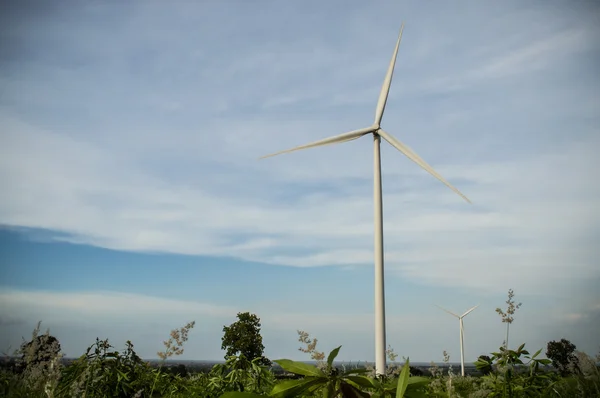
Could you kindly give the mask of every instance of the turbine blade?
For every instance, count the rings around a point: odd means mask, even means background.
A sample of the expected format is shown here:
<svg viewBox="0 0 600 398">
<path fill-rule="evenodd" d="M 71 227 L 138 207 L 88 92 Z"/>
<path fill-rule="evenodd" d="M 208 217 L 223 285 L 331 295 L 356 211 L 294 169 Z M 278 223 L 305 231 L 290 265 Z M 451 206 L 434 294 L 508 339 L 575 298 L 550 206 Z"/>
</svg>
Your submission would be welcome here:
<svg viewBox="0 0 600 398">
<path fill-rule="evenodd" d="M 460 318 L 461 317 L 456 314 L 452 313 L 452 312 L 445 309 L 437 305 L 435 306 L 446 312 L 460 319 Z"/>
<path fill-rule="evenodd" d="M 380 129 L 376 132 L 398 150 L 414 162 L 432 175 L 439 180 L 469 203 L 472 202 L 456 188 L 449 183 L 418 155 L 409 147 L 399 141 L 388 133 Z"/>
<path fill-rule="evenodd" d="M 461 318 L 466 316 L 467 315 L 479 306 L 480 305 L 477 305 L 473 307 L 466 312 L 461 316 Z"/>
<path fill-rule="evenodd" d="M 390 62 L 386 76 L 383 85 L 381 89 L 380 94 L 377 105 L 374 124 L 378 126 L 380 125 L 383 114 L 387 100 L 391 84 L 396 60 L 399 47 L 401 41 L 404 24 L 402 24 L 395 48 L 392 58 Z"/>
<path fill-rule="evenodd" d="M 304 149 L 327 145 L 341 143 L 356 139 L 364 135 L 369 133 L 373 133 L 376 129 L 373 127 L 370 127 L 356 130 L 327 138 L 321 140 L 282 151 L 264 156 L 258 159 L 262 159 L 282 154 Z"/>
</svg>

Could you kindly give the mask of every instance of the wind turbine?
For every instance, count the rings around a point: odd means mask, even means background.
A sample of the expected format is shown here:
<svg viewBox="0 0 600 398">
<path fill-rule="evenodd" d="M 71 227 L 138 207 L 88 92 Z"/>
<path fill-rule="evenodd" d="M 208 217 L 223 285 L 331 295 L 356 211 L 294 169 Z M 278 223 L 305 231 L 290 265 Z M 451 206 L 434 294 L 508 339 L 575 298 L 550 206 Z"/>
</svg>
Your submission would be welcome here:
<svg viewBox="0 0 600 398">
<path fill-rule="evenodd" d="M 470 203 L 469 199 L 449 183 L 411 149 L 391 135 L 383 130 L 380 125 L 389 93 L 395 64 L 404 26 L 402 25 L 393 54 L 379 97 L 375 113 L 375 119 L 371 126 L 352 131 L 261 157 L 260 159 L 294 151 L 332 144 L 342 143 L 353 140 L 368 134 L 373 134 L 374 142 L 374 246 L 375 268 L 375 340 L 376 374 L 385 374 L 386 360 L 385 308 L 384 289 L 383 225 L 380 144 L 382 138 L 418 165 L 428 172 Z"/>
<path fill-rule="evenodd" d="M 479 306 L 479 305 L 473 307 L 460 316 L 449 311 L 441 307 L 436 305 L 437 307 L 459 319 L 460 331 L 460 340 L 461 362 L 461 375 L 465 377 L 464 364 L 464 347 L 463 343 L 464 335 L 463 318 Z"/>
</svg>

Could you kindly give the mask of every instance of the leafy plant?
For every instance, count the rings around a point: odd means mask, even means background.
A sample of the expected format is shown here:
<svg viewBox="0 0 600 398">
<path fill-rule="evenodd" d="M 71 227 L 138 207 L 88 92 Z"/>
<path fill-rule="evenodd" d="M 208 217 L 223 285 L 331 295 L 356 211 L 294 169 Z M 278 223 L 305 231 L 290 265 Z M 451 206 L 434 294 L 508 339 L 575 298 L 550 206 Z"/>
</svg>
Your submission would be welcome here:
<svg viewBox="0 0 600 398">
<path fill-rule="evenodd" d="M 493 366 L 497 369 L 498 374 L 493 373 L 484 377 L 485 382 L 492 391 L 490 397 L 540 396 L 552 386 L 554 379 L 552 374 L 540 372 L 540 366 L 545 366 L 552 362 L 548 359 L 537 359 L 542 349 L 531 355 L 525 348 L 524 342 L 517 350 L 509 350 L 504 347 L 500 347 L 498 352 L 492 353 Z M 524 363 L 524 359 L 529 361 Z"/>
<path fill-rule="evenodd" d="M 410 377 L 410 368 L 408 359 L 403 367 L 396 384 L 385 378 L 370 378 L 363 375 L 369 371 L 365 369 L 351 369 L 345 372 L 341 372 L 332 365 L 340 350 L 341 345 L 329 353 L 324 370 L 312 365 L 285 359 L 275 360 L 284 370 L 305 377 L 297 380 L 287 380 L 275 385 L 268 396 L 280 398 L 286 398 L 302 396 L 311 396 L 320 391 L 324 398 L 344 397 L 357 398 L 381 398 L 394 396 L 399 398 L 424 397 L 424 388 L 430 379 L 422 377 Z M 260 396 L 252 393 L 228 392 L 223 394 L 220 398 L 247 398 Z M 375 390 L 372 394 L 366 390 Z"/>
<path fill-rule="evenodd" d="M 213 388 L 213 392 L 219 389 L 222 391 L 233 391 L 259 393 L 266 393 L 273 387 L 275 380 L 272 374 L 266 366 L 260 364 L 262 358 L 256 358 L 250 361 L 241 354 L 238 356 L 232 356 L 222 365 L 215 365 L 211 374 L 211 384 Z"/>
<path fill-rule="evenodd" d="M 477 370 L 480 371 L 483 375 L 487 375 L 493 372 L 492 366 L 493 362 L 491 358 L 487 355 L 480 355 L 477 360 L 474 364 Z"/>
<path fill-rule="evenodd" d="M 349 397 L 368 397 L 369 395 L 361 391 L 360 387 L 375 387 L 370 379 L 359 374 L 367 372 L 365 369 L 351 369 L 345 372 L 340 372 L 333 366 L 333 362 L 342 347 L 340 346 L 330 352 L 326 361 L 327 367 L 323 370 L 315 366 L 285 359 L 275 360 L 285 371 L 304 376 L 304 379 L 285 381 L 276 385 L 269 395 L 280 398 L 294 397 L 305 392 L 312 393 L 318 390 L 322 390 L 324 398 L 331 398 L 342 394 Z"/>
<path fill-rule="evenodd" d="M 153 373 L 152 369 L 137 355 L 131 342 L 127 340 L 125 350 L 121 353 L 117 351 L 112 351 L 108 340 L 101 340 L 97 338 L 95 343 L 88 347 L 86 353 L 79 358 L 65 370 L 58 389 L 61 395 L 69 396 L 104 397 L 108 394 L 113 397 L 121 397 L 142 396 L 143 392 L 151 390 L 152 380 L 149 376 Z"/>
<path fill-rule="evenodd" d="M 0 395 L 11 398 L 124 397 L 142 398 L 159 397 L 184 398 L 188 397 L 225 398 L 263 397 L 282 398 L 298 397 L 307 398 L 388 398 L 399 397 L 416 398 L 428 396 L 453 398 L 502 397 L 600 397 L 600 372 L 597 361 L 580 352 L 570 352 L 570 345 L 562 344 L 576 359 L 571 359 L 569 367 L 578 370 L 565 376 L 545 369 L 551 359 L 539 359 L 540 349 L 531 356 L 523 344 L 513 351 L 502 345 L 497 352 L 480 356 L 474 365 L 486 375 L 479 377 L 455 375 L 451 365 L 443 372 L 435 363 L 430 370 L 433 378 L 415 376 L 418 369 L 411 367 L 407 358 L 402 366 L 389 368 L 385 375 L 370 376 L 371 369 L 345 366 L 336 369 L 334 363 L 342 346 L 331 351 L 326 359 L 321 352 L 322 364 L 315 366 L 285 359 L 277 360 L 285 372 L 291 373 L 295 379 L 277 382 L 277 375 L 262 363 L 263 355 L 250 360 L 242 353 L 228 357 L 226 363 L 216 365 L 207 373 L 190 374 L 184 365 L 166 367 L 166 358 L 180 355 L 194 321 L 181 328 L 173 330 L 162 354 L 158 368 L 153 368 L 135 353 L 132 342 L 127 341 L 125 350 L 121 352 L 114 350 L 107 340 L 97 339 L 82 356 L 67 367 L 60 366 L 60 349 L 56 339 L 39 334 L 39 323 L 30 341 L 23 343 L 16 358 L 2 358 L 0 373 Z M 306 352 L 320 354 L 316 349 L 316 339 L 311 340 L 308 333 L 299 331 L 300 339 L 307 345 Z M 397 356 L 389 346 L 386 353 L 391 363 Z M 44 376 L 38 379 L 29 377 L 34 368 L 42 369 L 37 373 Z M 450 356 L 444 350 L 444 363 L 449 366 Z"/>
</svg>

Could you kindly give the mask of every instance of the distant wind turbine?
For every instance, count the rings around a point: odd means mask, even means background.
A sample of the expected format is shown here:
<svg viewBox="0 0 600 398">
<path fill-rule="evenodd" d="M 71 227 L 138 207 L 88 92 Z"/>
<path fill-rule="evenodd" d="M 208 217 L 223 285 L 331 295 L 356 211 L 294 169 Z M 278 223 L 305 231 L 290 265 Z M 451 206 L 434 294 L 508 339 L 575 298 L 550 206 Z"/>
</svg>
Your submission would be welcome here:
<svg viewBox="0 0 600 398">
<path fill-rule="evenodd" d="M 371 126 L 349 132 L 272 154 L 261 157 L 260 159 L 294 151 L 332 144 L 342 143 L 353 140 L 368 134 L 373 134 L 374 140 L 374 225 L 375 289 L 375 340 L 376 374 L 385 374 L 386 360 L 385 308 L 384 289 L 383 225 L 380 147 L 381 137 L 411 160 L 428 172 L 470 203 L 469 199 L 449 183 L 411 149 L 407 146 L 383 130 L 380 125 L 389 93 L 396 59 L 403 32 L 404 24 L 402 24 L 393 54 L 379 97 L 376 109 L 374 122 Z"/>
<path fill-rule="evenodd" d="M 473 307 L 460 316 L 449 311 L 441 307 L 436 305 L 437 307 L 459 319 L 460 331 L 460 340 L 461 362 L 461 375 L 465 377 L 464 362 L 464 341 L 463 343 L 464 335 L 463 318 L 479 306 L 479 305 Z"/>
</svg>

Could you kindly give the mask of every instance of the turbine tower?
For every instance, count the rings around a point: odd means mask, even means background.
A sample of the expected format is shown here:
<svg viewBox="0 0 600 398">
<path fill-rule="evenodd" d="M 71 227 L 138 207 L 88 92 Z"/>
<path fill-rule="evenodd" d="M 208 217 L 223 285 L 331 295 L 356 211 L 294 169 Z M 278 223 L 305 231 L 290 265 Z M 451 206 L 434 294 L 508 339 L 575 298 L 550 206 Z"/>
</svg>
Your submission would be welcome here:
<svg viewBox="0 0 600 398">
<path fill-rule="evenodd" d="M 439 306 L 437 306 L 437 307 L 459 319 L 460 333 L 460 342 L 461 362 L 461 374 L 464 378 L 465 374 L 464 365 L 464 341 L 463 343 L 464 335 L 463 318 L 480 305 L 476 305 L 478 306 L 473 307 L 460 316 L 449 311 Z"/>
<path fill-rule="evenodd" d="M 393 54 L 379 97 L 375 113 L 375 119 L 371 126 L 352 131 L 261 157 L 261 159 L 289 152 L 321 146 L 346 142 L 373 133 L 374 143 L 373 147 L 374 153 L 374 242 L 375 276 L 375 341 L 376 373 L 384 375 L 386 364 L 385 304 L 384 293 L 384 271 L 383 238 L 382 189 L 381 176 L 380 143 L 382 138 L 414 162 L 454 191 L 470 204 L 469 199 L 449 183 L 411 149 L 391 135 L 384 131 L 380 125 L 389 93 L 395 64 L 404 26 L 402 25 Z"/>
</svg>

